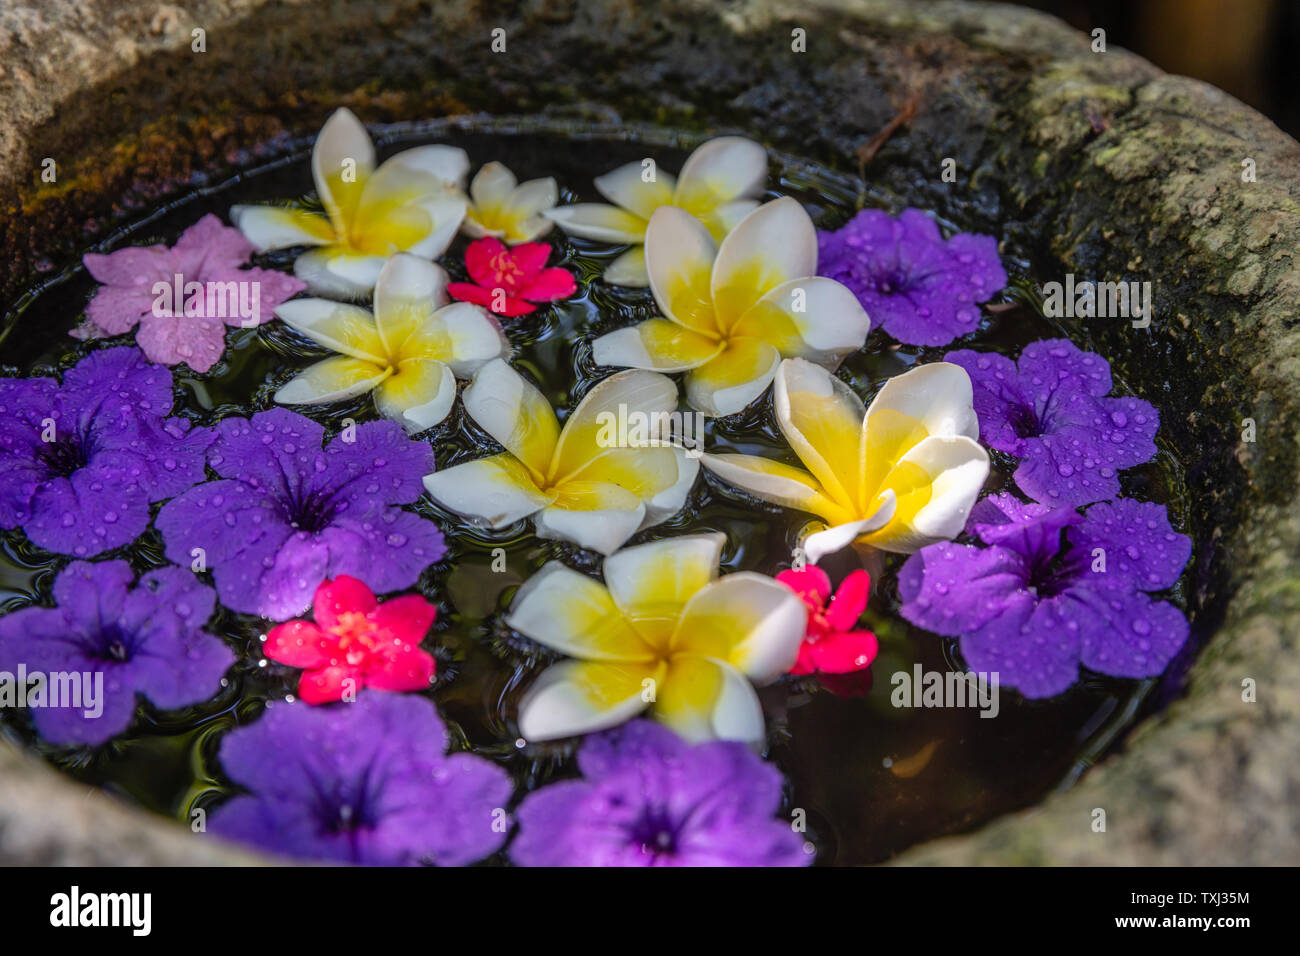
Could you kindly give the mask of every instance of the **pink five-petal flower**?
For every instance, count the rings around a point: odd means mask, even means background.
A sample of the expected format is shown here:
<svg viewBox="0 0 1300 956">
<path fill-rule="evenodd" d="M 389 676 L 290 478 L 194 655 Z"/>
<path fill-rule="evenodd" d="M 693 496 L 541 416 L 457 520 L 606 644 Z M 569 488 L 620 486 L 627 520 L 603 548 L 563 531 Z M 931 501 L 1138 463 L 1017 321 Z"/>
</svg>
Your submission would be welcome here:
<svg viewBox="0 0 1300 956">
<path fill-rule="evenodd" d="M 877 638 L 869 631 L 853 629 L 867 604 L 871 578 L 865 570 L 856 570 L 846 577 L 833 597 L 830 580 L 822 569 L 814 565 L 803 569 L 782 571 L 775 578 L 794 591 L 803 600 L 809 611 L 807 631 L 796 663 L 789 673 L 800 675 L 816 673 L 831 674 L 847 674 L 867 669 L 879 651 Z"/>
<path fill-rule="evenodd" d="M 391 691 L 409 691 L 427 688 L 435 672 L 435 659 L 418 646 L 436 617 L 436 608 L 419 595 L 408 595 L 380 603 L 364 583 L 345 574 L 323 582 L 314 594 L 313 621 L 295 620 L 278 625 L 268 635 L 263 649 L 267 658 L 304 670 L 298 686 L 298 694 L 307 704 L 321 704 L 341 700 L 347 692 L 367 687 Z"/>
<path fill-rule="evenodd" d="M 525 243 L 510 247 L 495 237 L 485 237 L 472 242 L 466 250 L 465 265 L 473 282 L 456 282 L 448 284 L 447 291 L 453 298 L 478 304 L 497 314 L 512 317 L 531 313 L 537 308 L 533 303 L 553 301 L 572 296 L 576 290 L 576 281 L 568 271 L 558 267 L 547 268 L 545 264 L 551 252 L 551 246 L 541 242 Z"/>
<path fill-rule="evenodd" d="M 138 325 L 136 342 L 151 361 L 169 365 L 184 363 L 197 372 L 207 372 L 220 358 L 225 348 L 225 325 L 237 326 L 256 318 L 259 324 L 271 320 L 274 308 L 306 287 L 295 277 L 272 270 L 244 267 L 255 250 L 238 230 L 226 226 L 213 214 L 207 214 L 184 232 L 174 246 L 127 247 L 105 255 L 89 253 L 82 258 L 86 269 L 101 285 L 86 308 L 88 324 L 73 331 L 75 336 L 90 338 L 125 334 Z M 187 315 L 185 285 L 198 282 L 205 290 L 200 306 Z M 179 275 L 181 298 L 169 294 L 166 308 L 154 308 L 159 299 L 153 288 L 160 281 L 173 291 Z M 234 299 L 228 296 L 226 283 L 237 283 Z M 212 314 L 207 313 L 209 298 L 214 306 Z M 256 307 L 251 297 L 256 289 Z"/>
</svg>

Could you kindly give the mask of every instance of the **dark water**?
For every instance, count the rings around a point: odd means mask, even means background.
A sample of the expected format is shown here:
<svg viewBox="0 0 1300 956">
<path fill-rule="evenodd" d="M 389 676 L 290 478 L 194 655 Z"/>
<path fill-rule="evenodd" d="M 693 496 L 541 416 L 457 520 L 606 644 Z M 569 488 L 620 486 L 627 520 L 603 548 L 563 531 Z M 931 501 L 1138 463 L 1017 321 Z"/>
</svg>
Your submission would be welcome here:
<svg viewBox="0 0 1300 956">
<path fill-rule="evenodd" d="M 1068 785 L 1130 726 L 1154 683 L 1088 676 L 1055 700 L 1027 701 L 1003 688 L 997 719 L 981 719 L 977 708 L 893 708 L 889 676 L 896 671 L 961 669 L 953 643 L 914 628 L 898 617 L 895 572 L 902 559 L 892 556 L 874 583 L 866 621 L 882 642 L 869 678 L 829 691 L 812 679 L 788 679 L 761 692 L 770 731 L 769 755 L 788 778 L 787 809 L 802 808 L 821 863 L 879 862 L 922 840 L 968 829 Z M 572 743 L 520 746 L 513 715 L 520 693 L 553 655 L 506 629 L 500 619 L 518 585 L 550 558 L 596 571 L 600 556 L 534 537 L 527 522 L 498 533 L 471 529 L 424 500 L 414 508 L 436 520 L 447 535 L 449 554 L 423 574 L 419 589 L 438 606 L 438 621 L 427 643 L 438 658 L 438 679 L 430 691 L 456 740 L 509 769 L 522 793 L 574 772 Z M 223 635 L 241 656 L 218 697 L 202 706 L 160 715 L 145 703 L 131 732 L 95 750 L 51 748 L 35 739 L 24 713 L 0 713 L 0 730 L 33 746 L 65 771 L 170 817 L 187 821 L 196 808 L 213 808 L 232 791 L 214 757 L 220 736 L 232 727 L 256 719 L 266 701 L 291 695 L 299 672 L 262 660 L 258 641 L 268 622 L 220 609 L 208 630 Z M 615 289 L 593 281 L 614 254 L 555 232 L 552 262 L 574 271 L 581 287 L 576 298 L 505 323 L 518 365 L 533 377 L 558 409 L 570 408 L 602 375 L 591 362 L 590 341 L 597 335 L 655 314 L 649 291 Z M 581 140 L 521 127 L 433 126 L 396 133 L 384 141 L 380 156 L 417 142 L 444 141 L 467 148 L 474 166 L 500 158 L 522 179 L 554 174 L 562 187 L 562 202 L 596 199 L 591 177 L 648 154 L 675 171 L 687 154 L 662 130 L 643 146 L 620 138 Z M 225 358 L 206 375 L 176 369 L 177 412 L 204 424 L 269 407 L 277 387 L 324 353 L 276 321 L 255 330 L 230 330 Z M 705 474 L 681 514 L 630 542 L 695 531 L 722 530 L 728 538 L 722 570 L 781 571 L 810 517 L 744 498 Z M 1003 250 L 1012 285 L 986 312 L 978 332 L 939 350 L 900 346 L 876 330 L 840 373 L 868 400 L 885 379 L 963 345 L 1015 354 L 1029 341 L 1062 334 L 1038 310 L 1026 262 Z M 0 345 L 0 359 L 9 374 L 48 375 L 72 365 L 88 347 L 67 336 L 96 286 L 76 265 L 10 309 L 18 324 Z M 170 242 L 207 211 L 225 217 L 231 203 L 299 197 L 312 187 L 306 150 L 197 193 L 86 249 L 102 252 L 134 243 Z M 907 199 L 872 193 L 858 180 L 786 156 L 772 155 L 773 192 L 798 197 L 821 228 L 837 228 L 864 203 L 900 211 Z M 16 532 L 4 535 L 0 566 L 0 596 L 5 611 L 50 601 L 51 583 L 66 559 L 49 557 Z M 708 423 L 708 445 L 792 459 L 772 420 L 770 398 L 738 416 Z M 1164 450 L 1154 463 L 1125 473 L 1125 493 L 1170 504 L 1173 524 L 1180 528 L 1184 494 L 1182 465 Z M 448 420 L 427 434 L 440 468 L 482 455 L 492 441 L 464 418 L 459 402 Z M 335 431 L 343 418 L 375 418 L 369 397 L 348 405 L 299 409 Z M 165 563 L 152 532 L 118 554 L 142 571 Z M 464 239 L 457 240 L 441 263 L 462 279 Z M 996 455 L 988 490 L 1010 485 L 1008 463 Z M 287 268 L 293 257 L 274 254 L 257 263 Z M 504 573 L 492 569 L 496 547 L 507 555 Z M 830 564 L 833 579 L 848 571 Z"/>
</svg>

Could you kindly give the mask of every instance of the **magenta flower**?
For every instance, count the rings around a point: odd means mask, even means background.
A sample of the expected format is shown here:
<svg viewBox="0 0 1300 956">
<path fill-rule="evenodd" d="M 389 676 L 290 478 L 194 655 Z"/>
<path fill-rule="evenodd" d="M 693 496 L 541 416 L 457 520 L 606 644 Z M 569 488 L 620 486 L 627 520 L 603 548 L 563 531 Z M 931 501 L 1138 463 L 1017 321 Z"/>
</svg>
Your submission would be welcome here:
<svg viewBox="0 0 1300 956">
<path fill-rule="evenodd" d="M 1085 352 L 1066 339 L 1036 341 L 1023 349 L 1018 364 L 999 354 L 961 350 L 948 353 L 943 359 L 967 370 L 973 386 L 973 406 L 979 419 L 981 443 L 1021 459 L 1013 479 L 1028 496 L 1046 504 L 1076 506 L 1115 497 L 1120 492 L 1118 470 L 1144 463 L 1157 453 L 1153 440 L 1159 425 L 1158 411 L 1148 402 L 1134 397 L 1106 397 L 1112 388 L 1109 364 L 1099 355 Z"/>
<path fill-rule="evenodd" d="M 209 428 L 192 428 L 187 418 L 167 417 L 173 405 L 171 373 L 164 367 L 148 364 L 136 348 L 123 347 L 94 351 L 65 373 L 61 384 L 49 378 L 0 379 L 0 528 L 22 528 L 33 543 L 50 551 L 88 558 L 130 543 L 148 528 L 151 504 L 179 494 L 204 479 L 204 452 L 214 436 Z"/>
<path fill-rule="evenodd" d="M 503 316 L 514 317 L 534 312 L 538 303 L 560 300 L 573 295 L 577 287 L 573 275 L 560 267 L 545 267 L 553 247 L 543 242 L 526 242 L 509 248 L 497 238 L 489 236 L 472 242 L 466 250 L 465 261 L 472 282 L 452 282 L 446 288 L 453 299 L 477 304 Z"/>
<path fill-rule="evenodd" d="M 161 709 L 175 709 L 206 701 L 220 690 L 220 679 L 234 661 L 234 653 L 217 637 L 201 629 L 215 608 L 213 591 L 187 571 L 170 567 L 147 571 L 133 587 L 133 572 L 125 560 L 98 562 L 73 562 L 60 572 L 53 583 L 54 608 L 31 606 L 0 618 L 0 671 L 44 675 L 47 694 L 59 687 L 76 688 L 78 697 L 60 697 L 60 706 L 32 706 L 30 712 L 39 734 L 51 743 L 98 745 L 129 729 L 140 694 Z"/>
<path fill-rule="evenodd" d="M 122 335 L 139 325 L 135 341 L 151 361 L 168 365 L 184 363 L 197 372 L 206 372 L 219 360 L 225 348 L 225 326 L 254 326 L 271 320 L 274 308 L 306 287 L 299 279 L 273 270 L 245 267 L 255 249 L 236 228 L 225 227 L 215 215 L 208 214 L 186 230 L 171 249 L 162 245 L 123 248 L 106 255 L 88 253 L 82 258 L 87 271 L 102 285 L 86 307 L 87 324 L 72 333 L 81 338 Z"/>
<path fill-rule="evenodd" d="M 755 755 L 744 743 L 717 740 L 691 746 L 661 724 L 639 719 L 586 740 L 577 758 L 584 779 L 560 781 L 529 794 L 516 814 L 521 829 L 510 848 L 511 859 L 524 866 L 802 866 L 813 862 L 801 836 L 775 816 L 781 805 L 782 780 L 778 771 Z"/>
<path fill-rule="evenodd" d="M 986 547 L 943 542 L 925 547 L 908 559 L 899 573 L 900 613 L 909 621 L 936 633 L 960 638 L 961 654 L 972 671 L 996 674 L 1000 684 L 1017 688 L 1025 697 L 1038 698 L 1060 694 L 1076 681 L 1080 665 L 1096 672 L 1131 678 L 1159 676 L 1186 641 L 1189 625 L 1177 606 L 1148 596 L 1174 586 L 1191 554 L 1190 538 L 1172 531 L 1163 505 L 1123 499 L 1093 505 L 1082 517 L 1074 509 L 1024 503 L 1004 492 L 980 501 L 971 512 L 967 530 L 983 541 Z"/>
<path fill-rule="evenodd" d="M 213 813 L 211 831 L 260 849 L 298 858 L 384 866 L 430 863 L 445 866 L 468 865 L 494 853 L 506 839 L 505 809 L 513 788 L 505 771 L 486 760 L 466 753 L 445 755 L 449 737 L 431 702 L 419 697 L 369 693 L 352 702 L 313 708 L 302 704 L 272 705 L 256 723 L 232 731 L 221 743 L 219 759 L 229 777 L 252 793 L 231 799 Z"/>
<path fill-rule="evenodd" d="M 853 291 L 872 320 L 894 339 L 910 345 L 944 345 L 975 330 L 980 319 L 979 303 L 985 302 L 1006 286 L 1007 276 L 998 256 L 996 240 L 992 236 L 962 233 L 945 240 L 933 219 L 917 209 L 906 209 L 897 219 L 878 209 L 863 210 L 837 232 L 818 231 L 819 275 L 835 279 Z"/>
<path fill-rule="evenodd" d="M 208 463 L 222 478 L 196 486 L 163 507 L 156 518 L 168 559 L 189 567 L 197 558 L 212 572 L 222 603 L 235 610 L 283 621 L 297 616 L 309 607 L 317 587 L 326 579 L 344 574 L 364 580 L 379 594 L 414 586 L 422 570 L 446 553 L 442 534 L 432 522 L 398 506 L 415 502 L 423 492 L 422 477 L 433 469 L 432 447 L 409 439 L 395 421 L 362 423 L 334 438 L 322 451 L 324 428 L 304 416 L 279 408 L 257 413 L 251 419 L 228 418 L 216 425 L 217 438 L 208 453 Z"/>
</svg>

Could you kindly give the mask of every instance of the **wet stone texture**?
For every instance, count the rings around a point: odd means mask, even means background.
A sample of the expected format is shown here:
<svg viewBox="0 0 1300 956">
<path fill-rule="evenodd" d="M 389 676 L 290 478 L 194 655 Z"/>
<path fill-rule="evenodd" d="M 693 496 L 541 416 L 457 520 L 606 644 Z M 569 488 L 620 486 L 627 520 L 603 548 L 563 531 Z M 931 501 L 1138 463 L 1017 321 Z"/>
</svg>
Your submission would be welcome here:
<svg viewBox="0 0 1300 956">
<path fill-rule="evenodd" d="M 10 302 L 106 230 L 164 199 L 220 182 L 236 166 L 304 148 L 329 111 L 346 104 L 372 124 L 467 114 L 545 114 L 590 131 L 660 123 L 694 135 L 733 130 L 850 172 L 859 166 L 857 150 L 909 103 L 916 112 L 864 170 L 873 185 L 1002 237 L 1040 276 L 1152 281 L 1155 319 L 1145 331 L 1118 319 L 1064 320 L 1068 333 L 1105 354 L 1129 386 L 1162 409 L 1162 441 L 1188 464 L 1196 632 L 1213 636 L 1161 712 L 1148 719 L 1073 789 L 976 832 L 912 849 L 900 863 L 1226 864 L 1300 862 L 1300 654 L 1300 584 L 1291 571 L 1300 549 L 1297 458 L 1300 416 L 1300 228 L 1300 147 L 1258 114 L 1204 83 L 1168 76 L 1116 47 L 1094 54 L 1087 37 L 1037 13 L 992 5 L 834 0 L 821 3 L 537 0 L 502 10 L 472 2 L 279 3 L 227 0 L 170 5 L 129 0 L 47 0 L 38 11 L 0 0 L 0 300 Z M 211 862 L 242 857 L 84 790 L 0 743 L 0 858 L 13 862 Z M 58 182 L 40 182 L 42 158 L 56 158 Z M 490 52 L 494 27 L 507 30 L 508 54 Z M 957 160 L 958 183 L 940 181 L 942 159 Z M 791 53 L 793 29 L 806 30 L 807 54 Z M 1096 807 L 1106 810 L 1106 833 L 1091 829 Z M 1256 441 L 1241 441 L 1245 418 L 1255 420 Z M 1255 703 L 1242 701 L 1246 679 L 1257 682 Z M 204 29 L 205 52 L 194 52 L 194 29 Z M 1253 160 L 1256 182 L 1241 180 L 1246 159 Z"/>
</svg>

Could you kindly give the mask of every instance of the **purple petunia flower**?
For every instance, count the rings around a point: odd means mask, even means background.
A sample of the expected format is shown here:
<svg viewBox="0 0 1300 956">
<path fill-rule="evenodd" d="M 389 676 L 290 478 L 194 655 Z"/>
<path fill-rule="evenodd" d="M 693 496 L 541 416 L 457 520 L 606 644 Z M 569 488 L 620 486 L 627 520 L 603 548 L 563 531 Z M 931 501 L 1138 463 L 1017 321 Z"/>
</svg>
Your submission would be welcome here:
<svg viewBox="0 0 1300 956">
<path fill-rule="evenodd" d="M 204 450 L 214 437 L 210 429 L 191 428 L 188 419 L 166 417 L 173 407 L 171 373 L 164 367 L 148 364 L 138 350 L 129 347 L 94 351 L 65 373 L 61 385 L 50 378 L 0 379 L 0 526 L 9 529 L 22 527 L 33 544 L 54 552 L 89 557 L 129 544 L 149 526 L 150 504 L 178 494 L 204 479 Z"/>
<path fill-rule="evenodd" d="M 449 866 L 470 864 L 496 852 L 506 837 L 504 809 L 513 789 L 506 771 L 486 760 L 469 754 L 445 755 L 449 737 L 431 702 L 419 697 L 367 693 L 354 702 L 312 707 L 301 704 L 272 705 L 256 723 L 234 730 L 222 742 L 218 756 L 229 778 L 253 792 L 234 798 L 214 811 L 211 831 L 258 848 L 300 858 L 370 865 L 410 865 L 426 862 Z"/>
<path fill-rule="evenodd" d="M 285 621 L 306 611 L 320 582 L 344 573 L 363 581 L 377 594 L 413 586 L 422 570 L 446 553 L 442 534 L 432 522 L 397 506 L 415 501 L 423 491 L 422 477 L 433 469 L 433 452 L 427 444 L 410 440 L 398 423 L 387 421 L 364 423 L 337 436 L 322 450 L 325 429 L 308 418 L 283 409 L 271 409 L 247 418 L 229 418 L 216 425 L 218 437 L 209 450 L 208 462 L 222 479 L 197 486 L 161 508 L 155 523 L 164 536 L 167 558 L 181 565 L 199 558 L 211 569 L 222 603 L 235 610 Z"/>
<path fill-rule="evenodd" d="M 819 274 L 839 281 L 854 292 L 872 320 L 896 340 L 911 345 L 944 345 L 975 330 L 981 316 L 977 304 L 985 302 L 1005 287 L 1008 278 L 999 258 L 996 239 L 987 235 L 960 233 L 945 241 L 934 221 L 919 209 L 906 209 L 897 219 L 878 209 L 863 210 L 838 231 L 818 231 Z"/>
<path fill-rule="evenodd" d="M 226 325 L 261 324 L 272 319 L 274 308 L 305 288 L 304 282 L 284 273 L 245 266 L 255 250 L 237 229 L 224 226 L 215 215 L 209 214 L 184 231 L 174 246 L 127 247 L 106 255 L 86 253 L 82 263 L 101 286 L 86 307 L 87 323 L 72 332 L 81 339 L 123 334 L 138 326 L 136 342 L 150 360 L 168 365 L 186 363 L 196 372 L 207 372 L 224 353 Z M 160 283 L 167 289 L 160 296 L 154 287 Z"/>
<path fill-rule="evenodd" d="M 974 388 L 974 407 L 980 422 L 980 439 L 985 445 L 1022 459 L 1014 474 L 1015 483 L 1031 498 L 1048 504 L 1075 506 L 1115 497 L 1120 492 L 1118 470 L 1148 462 L 1157 452 L 1153 440 L 1159 425 L 1158 411 L 1148 402 L 1132 397 L 1106 398 L 1112 386 L 1109 365 L 1100 355 L 1084 352 L 1065 338 L 1033 342 L 1022 351 L 1018 364 L 1001 355 L 963 350 L 948 353 L 943 359 L 967 370 Z"/>
<path fill-rule="evenodd" d="M 945 542 L 925 547 L 908 559 L 898 575 L 902 617 L 937 634 L 959 637 L 962 655 L 972 671 L 997 674 L 999 683 L 1017 688 L 1025 697 L 1042 698 L 1062 692 L 1075 682 L 1080 665 L 1101 673 L 1131 678 L 1158 676 L 1187 640 L 1188 624 L 1178 607 L 1147 595 L 1174 586 L 1191 554 L 1191 539 L 1171 529 L 1163 505 L 1124 499 L 1093 505 L 1084 516 L 1070 509 L 1023 503 L 1006 492 L 981 500 L 973 509 L 966 529 L 987 544 L 983 547 Z"/>
<path fill-rule="evenodd" d="M 640 719 L 586 740 L 577 760 L 586 779 L 554 783 L 527 796 L 516 815 L 521 828 L 509 851 L 516 864 L 535 866 L 801 866 L 813 861 L 800 836 L 787 824 L 774 817 L 781 805 L 781 775 L 742 743 L 716 740 L 692 746 L 661 725 Z"/>
<path fill-rule="evenodd" d="M 214 593 L 185 570 L 169 567 L 146 572 L 132 588 L 133 573 L 127 561 L 113 560 L 99 563 L 73 562 L 58 575 L 53 586 L 56 608 L 28 607 L 0 618 L 0 672 L 44 675 L 45 698 L 38 706 L 27 696 L 35 726 L 44 738 L 56 744 L 100 744 L 128 729 L 135 711 L 137 693 L 147 698 L 158 708 L 171 710 L 203 702 L 218 692 L 221 678 L 234 661 L 234 654 L 220 639 L 202 630 L 214 607 Z"/>
</svg>

